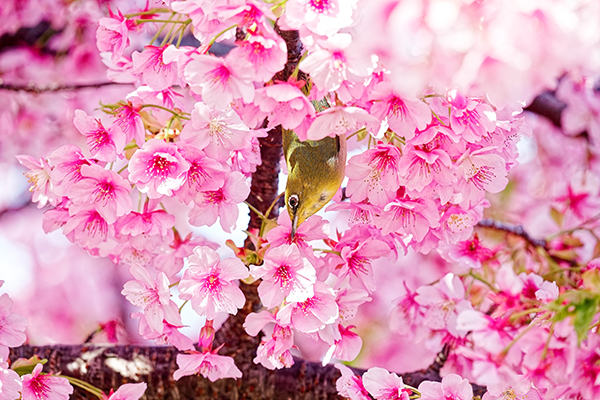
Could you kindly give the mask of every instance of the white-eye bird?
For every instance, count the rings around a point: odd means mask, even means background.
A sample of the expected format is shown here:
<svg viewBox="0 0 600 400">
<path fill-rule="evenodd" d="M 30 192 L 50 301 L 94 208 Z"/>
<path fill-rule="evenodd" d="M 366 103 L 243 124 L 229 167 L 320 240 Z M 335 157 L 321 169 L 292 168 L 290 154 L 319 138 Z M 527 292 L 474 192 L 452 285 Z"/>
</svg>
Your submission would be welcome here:
<svg viewBox="0 0 600 400">
<path fill-rule="evenodd" d="M 347 153 L 346 135 L 325 138 L 317 141 L 308 140 L 301 142 L 296 134 L 289 130 L 283 130 L 283 149 L 288 171 L 288 177 L 285 195 L 285 202 L 292 223 L 291 238 L 293 239 L 299 225 L 326 205 L 336 193 L 344 179 Z"/>
</svg>

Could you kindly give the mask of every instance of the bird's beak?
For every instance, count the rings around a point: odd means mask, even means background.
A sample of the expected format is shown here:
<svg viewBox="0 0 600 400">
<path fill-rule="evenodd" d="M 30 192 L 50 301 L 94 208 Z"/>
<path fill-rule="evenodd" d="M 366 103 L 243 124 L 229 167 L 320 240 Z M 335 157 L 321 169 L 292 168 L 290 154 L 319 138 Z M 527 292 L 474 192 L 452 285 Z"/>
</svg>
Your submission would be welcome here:
<svg viewBox="0 0 600 400">
<path fill-rule="evenodd" d="M 293 241 L 295 237 L 296 231 L 297 230 L 298 214 L 296 213 L 295 212 L 292 220 L 291 237 L 291 241 Z"/>
</svg>

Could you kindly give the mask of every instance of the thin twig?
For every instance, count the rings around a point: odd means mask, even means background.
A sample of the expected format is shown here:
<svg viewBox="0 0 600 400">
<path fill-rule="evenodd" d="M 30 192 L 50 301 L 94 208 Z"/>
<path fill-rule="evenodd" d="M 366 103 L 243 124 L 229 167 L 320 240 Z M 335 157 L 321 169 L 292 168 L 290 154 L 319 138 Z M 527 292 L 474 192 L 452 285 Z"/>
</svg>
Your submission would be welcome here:
<svg viewBox="0 0 600 400">
<path fill-rule="evenodd" d="M 494 220 L 490 219 L 483 219 L 478 224 L 479 227 L 489 228 L 502 231 L 521 237 L 529 243 L 535 247 L 539 247 L 546 248 L 547 244 L 546 240 L 542 239 L 536 239 L 532 237 L 526 232 L 522 226 L 499 221 Z"/>
<path fill-rule="evenodd" d="M 38 86 L 29 84 L 27 85 L 23 85 L 4 83 L 0 83 L 0 90 L 17 91 L 21 91 L 39 94 L 39 93 L 48 92 L 71 91 L 92 88 L 97 88 L 110 85 L 130 85 L 129 83 L 109 82 L 100 82 L 102 83 L 84 84 L 52 84 L 45 86 Z"/>
</svg>

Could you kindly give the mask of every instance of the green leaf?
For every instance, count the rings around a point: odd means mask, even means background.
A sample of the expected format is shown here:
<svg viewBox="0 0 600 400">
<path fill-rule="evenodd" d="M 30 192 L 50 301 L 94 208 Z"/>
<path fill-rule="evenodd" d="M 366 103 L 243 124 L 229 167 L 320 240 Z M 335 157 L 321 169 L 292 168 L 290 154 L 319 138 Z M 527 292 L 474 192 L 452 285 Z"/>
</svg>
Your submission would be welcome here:
<svg viewBox="0 0 600 400">
<path fill-rule="evenodd" d="M 580 342 L 587 337 L 587 333 L 594 318 L 597 312 L 598 304 L 600 303 L 598 297 L 591 297 L 583 299 L 580 304 L 576 305 L 573 321 L 574 327 L 578 337 L 578 343 L 582 343 Z"/>
<path fill-rule="evenodd" d="M 36 354 L 29 359 L 21 358 L 12 363 L 11 368 L 13 370 L 20 376 L 31 374 L 33 370 L 38 363 L 45 364 L 49 360 L 45 359 L 40 359 Z"/>
</svg>

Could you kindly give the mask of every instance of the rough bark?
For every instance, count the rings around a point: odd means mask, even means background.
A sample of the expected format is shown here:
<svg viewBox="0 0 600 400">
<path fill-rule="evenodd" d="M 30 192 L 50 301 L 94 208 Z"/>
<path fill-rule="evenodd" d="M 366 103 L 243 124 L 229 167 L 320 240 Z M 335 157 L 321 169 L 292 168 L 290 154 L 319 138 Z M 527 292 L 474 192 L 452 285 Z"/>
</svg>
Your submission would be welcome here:
<svg viewBox="0 0 600 400">
<path fill-rule="evenodd" d="M 144 398 L 148 400 L 159 399 L 171 400 L 188 399 L 325 399 L 338 399 L 334 381 L 340 376 L 338 370 L 331 365 L 324 367 L 317 363 L 311 363 L 298 359 L 292 368 L 273 371 L 268 370 L 259 365 L 236 363 L 245 376 L 240 380 L 222 379 L 213 383 L 200 376 L 186 376 L 177 381 L 173 380 L 173 372 L 177 369 L 176 358 L 178 351 L 173 347 L 164 347 L 73 345 L 27 346 L 11 349 L 10 359 L 37 355 L 42 358 L 47 358 L 48 362 L 44 367 L 45 372 L 60 373 L 86 381 L 108 393 L 111 388 L 116 388 L 125 383 L 147 382 L 148 388 Z M 96 397 L 77 388 L 71 399 L 92 399 Z"/>
<path fill-rule="evenodd" d="M 48 359 L 48 363 L 43 367 L 45 372 L 60 373 L 86 381 L 108 393 L 111 388 L 116 388 L 125 383 L 147 382 L 148 386 L 145 396 L 145 400 L 214 399 L 266 399 L 287 400 L 339 399 L 335 384 L 340 375 L 339 371 L 332 365 L 323 366 L 319 363 L 296 359 L 292 368 L 272 371 L 251 363 L 240 363 L 236 357 L 236 363 L 244 375 L 240 380 L 224 379 L 212 382 L 200 376 L 186 376 L 177 381 L 173 380 L 173 372 L 177 369 L 176 358 L 178 351 L 172 346 L 132 346 L 64 345 L 34 346 L 25 345 L 11 350 L 10 359 L 14 360 L 21 357 L 29 358 L 34 355 Z M 427 370 L 402 375 L 404 383 L 416 387 L 424 380 L 440 381 L 438 362 Z M 94 399 L 93 395 L 76 388 L 72 399 Z M 474 386 L 475 393 L 481 395 L 484 391 L 483 387 Z M 355 370 L 358 374 L 365 371 Z"/>
</svg>

